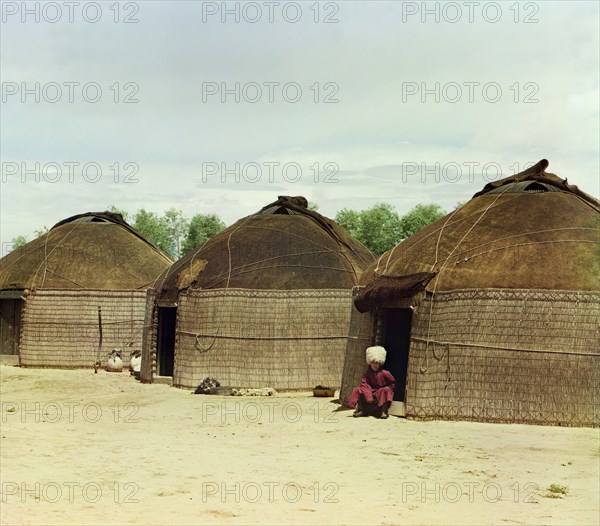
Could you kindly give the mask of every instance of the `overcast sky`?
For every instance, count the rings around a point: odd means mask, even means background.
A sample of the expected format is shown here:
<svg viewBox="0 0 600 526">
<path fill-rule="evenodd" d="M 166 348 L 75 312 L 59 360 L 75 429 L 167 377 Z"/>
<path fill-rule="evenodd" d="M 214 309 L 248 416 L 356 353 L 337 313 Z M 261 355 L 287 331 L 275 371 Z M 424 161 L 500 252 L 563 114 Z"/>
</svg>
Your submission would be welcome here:
<svg viewBox="0 0 600 526">
<path fill-rule="evenodd" d="M 174 206 L 190 217 L 196 213 L 217 213 L 229 224 L 283 195 L 303 195 L 319 205 L 319 211 L 332 218 L 341 207 L 363 209 L 387 201 L 403 214 L 418 203 L 439 203 L 448 211 L 494 179 L 510 175 L 545 157 L 550 161 L 550 170 L 597 197 L 599 193 L 599 5 L 598 1 L 485 2 L 402 2 L 398 1 L 276 2 L 16 2 L 2 2 L 1 49 L 2 106 L 0 122 L 2 174 L 0 205 L 2 256 L 13 237 L 22 234 L 32 240 L 34 230 L 80 212 L 103 210 L 110 204 L 134 213 L 140 207 L 159 213 Z"/>
</svg>

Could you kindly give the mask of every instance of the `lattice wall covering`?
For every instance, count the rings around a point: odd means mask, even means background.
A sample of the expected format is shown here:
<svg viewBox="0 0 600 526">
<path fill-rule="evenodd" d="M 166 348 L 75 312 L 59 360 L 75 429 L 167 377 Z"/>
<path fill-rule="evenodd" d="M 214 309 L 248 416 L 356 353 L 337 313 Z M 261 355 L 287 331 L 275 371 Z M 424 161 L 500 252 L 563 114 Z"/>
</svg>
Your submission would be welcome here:
<svg viewBox="0 0 600 526">
<path fill-rule="evenodd" d="M 440 293 L 427 297 L 419 306 L 413 320 L 408 376 L 406 409 L 408 415 L 425 418 L 442 418 L 565 425 L 600 425 L 600 341 L 599 332 L 600 310 L 600 294 L 584 292 L 484 290 Z"/>
<path fill-rule="evenodd" d="M 205 376 L 215 377 L 224 385 L 247 387 L 273 387 L 277 389 L 308 389 L 320 384 L 339 388 L 348 332 L 351 304 L 351 290 L 256 291 L 241 289 L 223 290 L 195 291 L 180 295 L 178 303 L 174 375 L 174 385 L 182 387 L 196 387 Z"/>
<path fill-rule="evenodd" d="M 102 315 L 103 339 L 101 363 L 105 364 L 109 352 L 114 348 L 124 348 L 123 361 L 127 365 L 131 349 L 142 349 L 142 332 L 147 292 L 138 290 L 126 291 L 88 290 L 84 291 L 49 290 L 38 290 L 28 295 L 24 307 L 20 345 L 20 360 L 22 366 L 72 368 L 93 367 L 96 361 L 99 341 L 98 306 L 101 306 Z"/>
</svg>

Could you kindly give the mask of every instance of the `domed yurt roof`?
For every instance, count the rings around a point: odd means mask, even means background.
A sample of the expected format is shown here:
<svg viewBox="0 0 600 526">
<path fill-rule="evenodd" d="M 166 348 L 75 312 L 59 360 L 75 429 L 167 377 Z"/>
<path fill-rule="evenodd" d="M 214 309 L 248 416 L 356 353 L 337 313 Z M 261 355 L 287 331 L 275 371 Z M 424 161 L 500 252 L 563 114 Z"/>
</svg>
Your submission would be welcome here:
<svg viewBox="0 0 600 526">
<path fill-rule="evenodd" d="M 421 290 L 440 291 L 493 288 L 599 291 L 600 259 L 600 202 L 554 174 L 544 172 L 549 162 L 544 159 L 531 168 L 513 176 L 488 184 L 469 201 L 461 207 L 408 238 L 384 254 L 364 272 L 360 284 L 364 286 L 354 303 L 363 312 L 385 303 L 408 297 Z"/>
<path fill-rule="evenodd" d="M 89 212 L 67 218 L 54 225 L 48 232 L 9 254 L 0 260 L 0 289 L 32 289 L 36 288 L 57 289 L 140 289 L 153 286 L 157 276 L 171 265 L 171 260 L 124 221 L 121 215 L 108 212 Z"/>
<path fill-rule="evenodd" d="M 358 283 L 361 273 L 374 259 L 369 250 L 351 236 L 338 224 L 316 212 L 308 209 L 308 201 L 303 197 L 280 196 L 278 200 L 266 206 L 258 212 L 243 218 L 179 260 L 157 280 L 157 293 L 159 300 L 176 299 L 179 289 L 209 289 L 232 288 L 282 290 L 305 289 L 349 289 Z"/>
</svg>

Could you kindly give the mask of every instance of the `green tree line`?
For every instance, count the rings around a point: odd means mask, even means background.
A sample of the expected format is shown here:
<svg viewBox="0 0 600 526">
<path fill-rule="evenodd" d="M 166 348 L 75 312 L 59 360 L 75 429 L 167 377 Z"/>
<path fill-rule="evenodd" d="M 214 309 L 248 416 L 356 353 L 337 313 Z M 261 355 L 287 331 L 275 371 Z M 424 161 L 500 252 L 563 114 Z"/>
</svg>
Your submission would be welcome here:
<svg viewBox="0 0 600 526">
<path fill-rule="evenodd" d="M 344 208 L 336 214 L 335 221 L 345 228 L 350 234 L 361 242 L 377 256 L 382 254 L 400 242 L 446 214 L 439 204 L 419 204 L 402 216 L 389 203 L 381 203 L 361 211 Z M 217 214 L 197 214 L 190 218 L 186 217 L 181 210 L 170 208 L 161 215 L 142 208 L 131 214 L 112 205 L 107 208 L 108 212 L 118 213 L 143 236 L 175 260 L 193 250 L 227 227 Z M 19 235 L 11 241 L 14 249 L 18 248 L 29 241 L 25 236 Z M 45 234 L 48 230 L 46 226 L 34 232 L 36 237 Z M 315 210 L 319 207 L 312 202 L 310 208 Z"/>
<path fill-rule="evenodd" d="M 335 221 L 345 228 L 352 236 L 364 244 L 376 256 L 380 256 L 403 240 L 444 216 L 446 212 L 438 204 L 418 204 L 402 217 L 389 203 L 379 203 L 368 209 L 361 211 L 344 208 L 336 214 Z"/>
<path fill-rule="evenodd" d="M 180 209 L 170 208 L 161 215 L 142 208 L 132 215 L 111 205 L 107 210 L 114 213 L 118 213 L 143 236 L 156 246 L 175 260 L 187 254 L 227 227 L 217 214 L 196 214 L 191 218 L 187 218 Z"/>
</svg>

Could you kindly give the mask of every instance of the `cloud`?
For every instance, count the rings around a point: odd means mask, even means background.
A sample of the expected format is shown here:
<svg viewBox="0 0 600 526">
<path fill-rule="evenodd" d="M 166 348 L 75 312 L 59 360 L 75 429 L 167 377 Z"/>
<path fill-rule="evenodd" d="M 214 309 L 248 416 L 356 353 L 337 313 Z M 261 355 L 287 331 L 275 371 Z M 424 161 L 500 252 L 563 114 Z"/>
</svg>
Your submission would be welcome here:
<svg viewBox="0 0 600 526">
<path fill-rule="evenodd" d="M 320 204 L 320 211 L 332 217 L 341 207 L 363 209 L 385 200 L 404 212 L 420 202 L 437 202 L 447 209 L 469 198 L 491 178 L 497 165 L 505 176 L 543 158 L 550 159 L 550 170 L 598 196 L 598 3 L 589 2 L 501 3 L 501 18 L 489 23 L 479 11 L 469 23 L 467 3 L 456 2 L 462 10 L 459 22 L 449 23 L 450 7 L 440 1 L 426 4 L 440 11 L 426 16 L 406 12 L 423 2 L 337 2 L 326 13 L 321 2 L 318 24 L 307 2 L 298 23 L 286 23 L 280 10 L 273 13 L 276 22 L 246 22 L 239 2 L 240 21 L 220 22 L 220 14 L 203 20 L 201 2 L 138 2 L 137 24 L 114 23 L 106 3 L 99 23 L 88 23 L 77 14 L 73 23 L 25 23 L 12 19 L 4 24 L 0 42 L 2 79 L 20 92 L 9 96 L 3 91 L 0 149 L 3 164 L 99 163 L 104 173 L 101 182 L 88 184 L 80 173 L 75 183 L 4 182 L 0 198 L 3 242 L 73 214 L 111 204 L 132 212 L 143 206 L 160 212 L 173 206 L 187 213 L 219 213 L 228 224 L 284 194 L 303 195 Z M 130 162 L 139 167 L 136 184 L 125 184 L 121 172 L 116 182 L 110 167 Z M 223 184 L 221 171 L 208 178 L 203 177 L 210 162 L 230 171 Z M 52 82 L 63 88 L 62 99 L 48 103 Z M 302 167 L 297 181 L 281 167 L 292 162 Z M 21 103 L 23 86 L 29 90 L 39 82 L 39 103 L 31 93 Z M 102 95 L 96 103 L 87 100 L 97 84 Z M 268 174 L 269 163 L 279 163 L 270 180 Z M 323 24 L 325 16 L 337 18 L 339 23 Z M 69 82 L 73 87 L 73 102 L 67 98 Z M 251 168 L 260 165 L 260 179 Z"/>
</svg>

